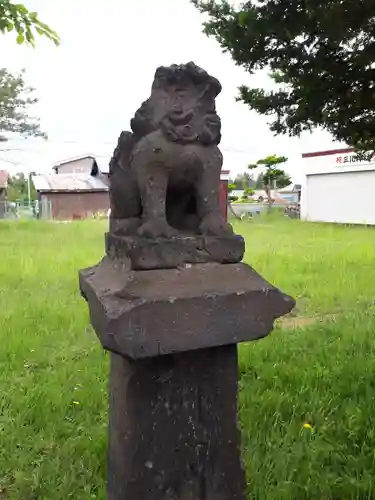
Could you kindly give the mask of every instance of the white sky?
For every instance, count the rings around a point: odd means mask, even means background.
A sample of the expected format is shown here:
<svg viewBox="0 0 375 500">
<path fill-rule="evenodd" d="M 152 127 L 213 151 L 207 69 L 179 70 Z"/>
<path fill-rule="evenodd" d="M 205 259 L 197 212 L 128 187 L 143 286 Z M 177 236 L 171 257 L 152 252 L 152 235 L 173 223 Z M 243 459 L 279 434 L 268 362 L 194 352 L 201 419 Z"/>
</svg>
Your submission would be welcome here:
<svg viewBox="0 0 375 500">
<path fill-rule="evenodd" d="M 104 2 L 89 0 L 25 0 L 25 4 L 30 10 L 38 12 L 41 19 L 58 32 L 62 40 L 61 46 L 57 48 L 50 42 L 38 38 L 36 49 L 16 46 L 14 34 L 0 36 L 1 65 L 14 72 L 25 67 L 27 83 L 35 87 L 39 102 L 32 113 L 40 117 L 42 126 L 49 136 L 49 141 L 32 139 L 11 141 L 5 147 L 21 148 L 19 152 L 0 153 L 3 157 L 19 162 L 18 168 L 1 161 L 0 166 L 12 172 L 19 170 L 43 172 L 51 169 L 53 163 L 59 160 L 87 153 L 105 157 L 110 157 L 121 130 L 129 130 L 129 122 L 140 103 L 148 97 L 156 66 L 193 61 L 221 80 L 223 91 L 217 99 L 217 108 L 222 120 L 222 138 L 221 148 L 224 154 L 224 168 L 235 174 L 246 170 L 248 164 L 270 154 L 286 155 L 289 159 L 286 169 L 296 183 L 302 180 L 301 153 L 332 148 L 333 142 L 328 134 L 318 131 L 298 139 L 285 136 L 274 137 L 267 125 L 267 118 L 256 114 L 243 104 L 235 101 L 238 85 L 269 86 L 269 80 L 263 75 L 249 76 L 244 70 L 235 66 L 229 55 L 223 54 L 217 42 L 202 33 L 202 15 L 186 0 L 108 0 Z"/>
</svg>

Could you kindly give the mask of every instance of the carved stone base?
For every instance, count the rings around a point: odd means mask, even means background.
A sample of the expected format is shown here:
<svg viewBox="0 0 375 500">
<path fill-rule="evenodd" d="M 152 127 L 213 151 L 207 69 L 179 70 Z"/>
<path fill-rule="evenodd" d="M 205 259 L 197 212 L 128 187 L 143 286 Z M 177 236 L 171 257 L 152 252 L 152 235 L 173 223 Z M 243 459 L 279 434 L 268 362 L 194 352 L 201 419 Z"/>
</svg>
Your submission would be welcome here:
<svg viewBox="0 0 375 500">
<path fill-rule="evenodd" d="M 110 233 L 106 233 L 106 251 L 109 256 L 113 258 L 130 258 L 133 269 L 138 270 L 163 269 L 174 268 L 184 265 L 184 263 L 190 263 L 194 264 L 212 262 L 223 263 L 236 263 L 241 261 L 243 257 L 245 249 L 245 243 L 241 236 L 234 235 L 226 237 L 198 236 L 181 236 L 168 239 L 153 240 L 136 236 L 116 236 Z"/>
<path fill-rule="evenodd" d="M 240 456 L 240 438 L 237 426 L 237 343 L 262 338 L 269 334 L 276 318 L 289 312 L 294 306 L 294 300 L 268 283 L 246 264 L 198 264 L 179 269 L 157 269 L 146 271 L 131 271 L 129 259 L 111 259 L 107 256 L 96 266 L 80 271 L 80 289 L 89 306 L 91 322 L 104 348 L 111 351 L 108 474 L 108 500 L 245 500 L 245 479 Z"/>
<path fill-rule="evenodd" d="M 196 264 L 189 268 L 130 272 L 127 265 L 121 266 L 117 261 L 106 257 L 98 265 L 80 272 L 80 288 L 89 305 L 91 322 L 104 348 L 134 359 L 138 359 L 243 342 L 263 338 L 271 332 L 275 319 L 290 312 L 295 303 L 293 299 L 272 286 L 246 264 Z"/>
<path fill-rule="evenodd" d="M 237 426 L 237 345 L 231 345 L 222 347 L 166 356 L 140 361 L 133 361 L 111 353 L 109 432 L 108 500 L 246 500 L 245 475 L 241 465 L 240 436 Z"/>
</svg>

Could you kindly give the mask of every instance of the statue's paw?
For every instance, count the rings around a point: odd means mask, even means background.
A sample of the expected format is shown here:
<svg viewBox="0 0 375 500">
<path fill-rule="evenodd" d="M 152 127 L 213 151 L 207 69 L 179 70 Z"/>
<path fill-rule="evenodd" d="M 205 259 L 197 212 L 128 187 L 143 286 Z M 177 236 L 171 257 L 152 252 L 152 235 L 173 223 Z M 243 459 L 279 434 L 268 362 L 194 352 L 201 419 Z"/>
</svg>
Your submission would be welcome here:
<svg viewBox="0 0 375 500">
<path fill-rule="evenodd" d="M 132 235 L 136 234 L 138 229 L 140 225 L 140 218 L 134 218 L 124 218 L 122 219 L 110 218 L 109 229 L 110 227 L 110 232 L 119 236 L 123 236 Z"/>
<path fill-rule="evenodd" d="M 150 219 L 139 228 L 138 233 L 141 236 L 149 238 L 161 238 L 163 237 L 170 238 L 178 235 L 178 231 L 170 226 L 166 221 L 158 219 Z"/>
<path fill-rule="evenodd" d="M 233 234 L 233 230 L 231 226 L 226 222 L 220 214 L 210 214 L 205 216 L 201 222 L 200 227 L 200 233 L 209 236 L 229 236 Z"/>
</svg>

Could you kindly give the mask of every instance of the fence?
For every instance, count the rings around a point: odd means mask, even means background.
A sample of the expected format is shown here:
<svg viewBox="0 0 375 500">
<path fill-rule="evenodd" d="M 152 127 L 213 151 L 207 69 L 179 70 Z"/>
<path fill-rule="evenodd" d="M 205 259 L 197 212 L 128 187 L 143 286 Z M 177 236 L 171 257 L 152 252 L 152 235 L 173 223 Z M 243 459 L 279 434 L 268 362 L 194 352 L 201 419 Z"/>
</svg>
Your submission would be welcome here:
<svg viewBox="0 0 375 500">
<path fill-rule="evenodd" d="M 243 203 L 239 204 L 231 203 L 230 211 L 235 217 L 243 219 L 246 218 L 251 218 L 262 213 L 267 213 L 271 207 L 266 203 Z M 272 211 L 276 211 L 280 212 L 289 217 L 294 218 L 300 218 L 300 208 L 298 203 L 292 203 L 288 205 L 282 204 L 275 202 L 272 206 Z"/>
<path fill-rule="evenodd" d="M 0 219 L 52 219 L 52 209 L 50 200 L 43 200 L 41 203 L 37 200 L 29 203 L 26 201 L 0 201 Z"/>
</svg>

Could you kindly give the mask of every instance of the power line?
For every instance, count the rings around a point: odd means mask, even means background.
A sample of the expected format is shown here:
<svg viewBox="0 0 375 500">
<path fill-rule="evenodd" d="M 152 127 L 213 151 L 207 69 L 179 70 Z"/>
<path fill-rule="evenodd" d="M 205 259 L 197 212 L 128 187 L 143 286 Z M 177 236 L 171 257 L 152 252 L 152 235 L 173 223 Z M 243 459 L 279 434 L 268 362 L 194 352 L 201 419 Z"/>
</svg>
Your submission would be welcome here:
<svg viewBox="0 0 375 500">
<path fill-rule="evenodd" d="M 39 151 L 34 149 L 36 147 L 28 148 L 10 148 L 7 150 L 0 150 L 0 152 L 7 152 L 16 151 L 26 153 L 45 154 L 45 151 L 42 150 L 38 144 Z M 246 149 L 228 148 L 224 147 L 220 147 L 220 150 L 225 153 L 231 153 L 246 154 L 250 155 L 254 152 Z M 84 141 L 49 141 L 55 144 L 68 144 L 83 145 L 87 144 Z M 104 142 L 100 143 L 96 142 L 96 145 L 99 147 L 107 145 L 111 145 L 114 149 L 117 143 L 113 142 Z M 100 157 L 104 157 L 108 155 L 95 154 L 95 156 Z"/>
<path fill-rule="evenodd" d="M 81 140 L 73 139 L 50 139 L 44 140 L 33 138 L 26 138 L 28 139 L 17 137 L 19 138 L 10 138 L 7 142 L 26 142 L 30 143 L 36 141 L 37 141 L 40 146 L 44 145 L 53 144 L 73 144 L 77 145 L 88 144 L 92 142 L 100 146 L 108 145 L 109 146 L 115 147 L 117 143 L 117 139 L 110 141 L 104 141 L 98 142 L 97 140 L 89 139 L 79 139 Z M 247 149 L 243 149 L 228 147 L 229 148 L 221 147 L 223 151 L 243 153 L 252 153 Z"/>
<path fill-rule="evenodd" d="M 20 162 L 4 158 L 1 157 L 0 160 L 0 162 L 3 162 L 11 164 L 14 166 L 20 166 L 21 164 Z"/>
</svg>

